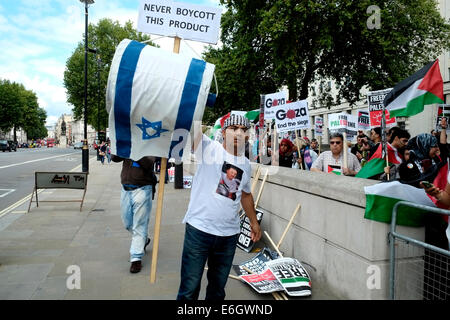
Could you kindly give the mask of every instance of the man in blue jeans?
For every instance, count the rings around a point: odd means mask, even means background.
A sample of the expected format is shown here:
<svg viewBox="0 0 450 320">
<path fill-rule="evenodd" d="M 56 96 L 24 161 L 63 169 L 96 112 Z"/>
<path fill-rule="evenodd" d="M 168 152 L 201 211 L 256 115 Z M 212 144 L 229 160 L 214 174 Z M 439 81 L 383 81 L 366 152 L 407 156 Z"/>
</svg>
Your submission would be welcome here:
<svg viewBox="0 0 450 320">
<path fill-rule="evenodd" d="M 223 300 L 225 296 L 225 287 L 232 264 L 240 229 L 240 222 L 238 211 L 241 204 L 250 220 L 252 240 L 256 242 L 261 238 L 261 230 L 256 218 L 253 199 L 250 186 L 251 170 L 250 162 L 244 155 L 245 142 L 248 138 L 247 131 L 250 127 L 248 119 L 233 113 L 225 122 L 222 131 L 224 140 L 222 144 L 200 133 L 194 139 L 193 147 L 200 162 L 193 180 L 189 206 L 183 222 L 186 223 L 181 272 L 181 280 L 177 300 L 197 300 L 199 295 L 201 280 L 206 262 L 208 263 L 206 300 Z M 229 197 L 220 192 L 220 183 L 222 179 L 222 175 L 227 173 L 231 168 L 233 172 L 232 182 L 237 188 L 235 196 Z"/>
<path fill-rule="evenodd" d="M 121 193 L 121 216 L 125 227 L 132 235 L 132 239 L 130 249 L 130 260 L 131 264 L 130 269 L 131 274 L 141 272 L 142 264 L 141 260 L 145 253 L 146 248 L 150 242 L 150 238 L 147 237 L 148 231 L 148 226 L 154 193 L 157 179 L 153 172 L 154 164 L 154 157 L 144 157 L 137 161 L 129 159 L 124 159 L 113 154 L 111 159 L 115 162 L 119 162 L 123 161 L 121 175 L 122 190 Z"/>
</svg>

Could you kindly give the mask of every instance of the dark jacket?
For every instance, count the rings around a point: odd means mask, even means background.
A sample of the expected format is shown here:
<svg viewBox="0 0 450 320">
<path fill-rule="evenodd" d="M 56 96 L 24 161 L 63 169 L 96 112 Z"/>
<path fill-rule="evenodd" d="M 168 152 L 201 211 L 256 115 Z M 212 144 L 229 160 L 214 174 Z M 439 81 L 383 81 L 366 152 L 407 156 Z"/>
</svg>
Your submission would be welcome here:
<svg viewBox="0 0 450 320">
<path fill-rule="evenodd" d="M 130 159 L 125 159 L 113 154 L 111 156 L 111 160 L 115 162 L 122 162 L 123 160 L 121 175 L 121 181 L 122 185 L 131 185 L 140 186 L 153 185 L 153 199 L 157 182 L 157 178 L 154 172 L 154 166 L 155 158 L 148 156 L 144 157 L 137 161 L 134 161 Z"/>
</svg>

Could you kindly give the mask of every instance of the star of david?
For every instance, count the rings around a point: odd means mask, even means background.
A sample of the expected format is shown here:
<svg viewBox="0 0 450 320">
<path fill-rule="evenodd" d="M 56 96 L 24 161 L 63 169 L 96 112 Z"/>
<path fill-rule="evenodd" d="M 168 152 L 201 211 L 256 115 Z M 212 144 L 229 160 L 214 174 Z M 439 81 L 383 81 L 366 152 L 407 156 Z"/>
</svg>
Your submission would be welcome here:
<svg viewBox="0 0 450 320">
<path fill-rule="evenodd" d="M 142 124 L 136 124 L 142 131 L 143 132 L 142 137 L 143 140 L 147 140 L 160 137 L 160 134 L 169 130 L 163 129 L 162 128 L 162 121 L 151 122 L 146 119 L 142 116 Z"/>
</svg>

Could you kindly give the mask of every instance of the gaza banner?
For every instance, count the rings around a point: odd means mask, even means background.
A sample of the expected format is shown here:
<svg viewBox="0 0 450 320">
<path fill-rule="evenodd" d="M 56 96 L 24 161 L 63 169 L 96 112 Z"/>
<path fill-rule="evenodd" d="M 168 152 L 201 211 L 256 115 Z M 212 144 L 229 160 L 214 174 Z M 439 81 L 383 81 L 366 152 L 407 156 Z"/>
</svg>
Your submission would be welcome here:
<svg viewBox="0 0 450 320">
<path fill-rule="evenodd" d="M 328 114 L 328 127 L 331 132 L 337 132 L 341 133 L 346 132 L 347 136 L 347 140 L 351 140 L 357 133 L 357 127 L 358 117 L 345 113 L 339 113 L 335 114 Z"/>
<path fill-rule="evenodd" d="M 293 258 L 281 258 L 271 261 L 267 261 L 266 264 L 278 280 L 282 285 L 287 294 L 291 296 L 307 296 L 311 295 L 311 283 L 310 278 L 306 270 L 299 261 Z"/>
<path fill-rule="evenodd" d="M 369 108 L 370 120 L 370 128 L 381 127 L 382 123 L 381 124 L 382 118 L 383 102 L 385 98 L 392 89 L 393 88 L 381 90 L 375 91 L 369 91 L 367 95 L 368 104 Z M 396 118 L 394 117 L 391 118 L 388 110 L 385 110 L 386 122 L 386 127 L 391 127 L 396 125 Z"/>
<path fill-rule="evenodd" d="M 249 274 L 240 276 L 241 279 L 248 284 L 257 292 L 261 294 L 264 294 L 279 291 L 283 291 L 284 288 L 274 275 L 270 269 L 266 268 L 263 272 L 259 273 Z"/>
<path fill-rule="evenodd" d="M 286 104 L 288 99 L 288 92 L 286 91 L 282 91 L 276 93 L 261 95 L 261 105 L 264 109 L 264 120 L 270 120 L 275 118 L 275 111 L 276 107 L 281 106 Z"/>
<path fill-rule="evenodd" d="M 139 6 L 138 23 L 137 30 L 146 33 L 172 37 L 176 36 L 183 39 L 196 41 L 213 44 L 217 44 L 219 33 L 222 9 L 218 7 L 210 7 L 166 0 L 141 0 Z"/>
<path fill-rule="evenodd" d="M 323 118 L 318 116 L 316 116 L 315 119 L 315 135 L 318 136 L 323 136 Z"/>
<path fill-rule="evenodd" d="M 282 132 L 291 131 L 310 128 L 311 126 L 307 102 L 306 100 L 298 101 L 281 105 L 274 109 L 275 115 L 275 124 L 278 132 Z"/>
</svg>

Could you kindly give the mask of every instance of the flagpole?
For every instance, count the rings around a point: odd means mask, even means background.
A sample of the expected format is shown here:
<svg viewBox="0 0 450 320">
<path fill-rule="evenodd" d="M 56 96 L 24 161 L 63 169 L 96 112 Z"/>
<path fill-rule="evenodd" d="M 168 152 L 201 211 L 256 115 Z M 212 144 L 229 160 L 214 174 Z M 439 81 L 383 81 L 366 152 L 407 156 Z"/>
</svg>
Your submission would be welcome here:
<svg viewBox="0 0 450 320">
<path fill-rule="evenodd" d="M 161 222 L 164 193 L 165 182 L 166 174 L 167 158 L 161 158 L 160 174 L 158 190 L 157 205 L 155 219 L 155 226 L 153 247 L 152 254 L 152 258 L 150 278 L 150 283 L 155 283 L 156 279 L 156 274 L 158 254 L 159 247 L 160 229 Z M 175 37 L 174 41 L 174 45 L 173 52 L 178 54 L 180 49 L 180 43 L 181 39 L 179 37 Z"/>
<path fill-rule="evenodd" d="M 385 153 L 386 159 L 386 164 L 389 168 L 388 155 L 387 145 L 386 136 L 386 116 L 385 111 L 386 113 L 386 107 L 383 100 L 382 117 L 381 121 L 382 129 L 382 141 L 383 149 Z M 388 171 L 387 176 L 387 180 L 389 181 L 390 179 L 390 175 Z"/>
</svg>

